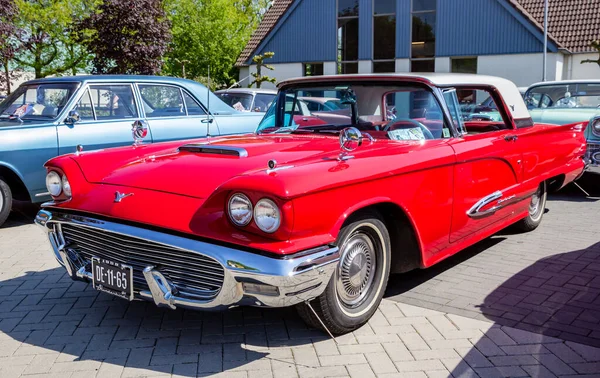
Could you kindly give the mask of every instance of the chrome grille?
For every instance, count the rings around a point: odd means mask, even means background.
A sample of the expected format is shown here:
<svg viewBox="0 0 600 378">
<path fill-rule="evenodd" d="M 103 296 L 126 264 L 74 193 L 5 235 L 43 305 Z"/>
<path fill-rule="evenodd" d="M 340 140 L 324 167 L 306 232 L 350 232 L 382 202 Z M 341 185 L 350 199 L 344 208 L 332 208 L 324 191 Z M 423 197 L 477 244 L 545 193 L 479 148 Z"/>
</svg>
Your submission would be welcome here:
<svg viewBox="0 0 600 378">
<path fill-rule="evenodd" d="M 600 164 L 600 159 L 596 160 L 593 158 L 595 154 L 600 153 L 600 144 L 592 143 L 588 143 L 587 145 L 586 152 L 586 156 L 590 159 L 591 159 L 593 164 Z"/>
<path fill-rule="evenodd" d="M 69 223 L 60 225 L 67 249 L 72 249 L 89 262 L 93 256 L 129 265 L 133 267 L 134 290 L 149 290 L 142 272 L 146 266 L 155 266 L 170 282 L 176 286 L 180 294 L 194 298 L 209 299 L 215 298 L 222 286 L 224 278 L 224 269 L 216 260 L 203 255 L 154 242 L 108 231 Z"/>
</svg>

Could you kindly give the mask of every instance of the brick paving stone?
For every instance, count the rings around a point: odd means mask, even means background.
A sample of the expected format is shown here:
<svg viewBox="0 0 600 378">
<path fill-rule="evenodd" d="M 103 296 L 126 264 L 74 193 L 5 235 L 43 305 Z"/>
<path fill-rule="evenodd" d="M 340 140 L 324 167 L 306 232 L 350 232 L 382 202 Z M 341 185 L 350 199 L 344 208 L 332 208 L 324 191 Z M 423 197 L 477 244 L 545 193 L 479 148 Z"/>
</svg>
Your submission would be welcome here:
<svg viewBox="0 0 600 378">
<path fill-rule="evenodd" d="M 372 369 L 371 368 L 368 364 L 363 364 L 359 365 L 348 365 L 347 369 L 349 373 L 352 378 L 375 378 L 376 376 Z"/>
<path fill-rule="evenodd" d="M 369 363 L 372 369 L 376 374 L 391 373 L 397 372 L 396 368 L 395 368 L 394 364 L 386 352 L 373 352 L 371 353 L 365 353 L 365 356 Z"/>
</svg>

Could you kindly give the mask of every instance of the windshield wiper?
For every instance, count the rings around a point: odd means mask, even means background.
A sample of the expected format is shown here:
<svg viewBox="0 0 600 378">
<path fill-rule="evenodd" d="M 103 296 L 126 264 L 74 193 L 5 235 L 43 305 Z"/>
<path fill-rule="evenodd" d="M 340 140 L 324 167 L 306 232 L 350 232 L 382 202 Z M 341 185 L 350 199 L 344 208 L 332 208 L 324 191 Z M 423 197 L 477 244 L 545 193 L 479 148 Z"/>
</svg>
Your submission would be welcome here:
<svg viewBox="0 0 600 378">
<path fill-rule="evenodd" d="M 295 131 L 298 127 L 298 125 L 294 125 L 296 126 L 289 126 L 281 127 L 274 131 L 273 134 L 289 132 L 291 132 Z"/>
</svg>

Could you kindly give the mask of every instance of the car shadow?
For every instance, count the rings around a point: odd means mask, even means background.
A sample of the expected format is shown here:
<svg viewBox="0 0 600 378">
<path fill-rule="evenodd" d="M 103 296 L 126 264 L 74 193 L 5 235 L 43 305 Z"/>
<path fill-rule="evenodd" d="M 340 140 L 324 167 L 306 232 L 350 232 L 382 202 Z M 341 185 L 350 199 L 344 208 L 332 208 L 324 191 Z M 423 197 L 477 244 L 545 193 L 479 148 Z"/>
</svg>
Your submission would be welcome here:
<svg viewBox="0 0 600 378">
<path fill-rule="evenodd" d="M 488 295 L 480 307 L 483 314 L 489 319 L 499 324 L 579 343 L 600 347 L 600 242 L 583 249 L 555 255 L 541 259 L 519 272 L 503 283 Z"/>
<path fill-rule="evenodd" d="M 13 205 L 12 210 L 10 214 L 6 221 L 0 228 L 9 228 L 21 226 L 25 224 L 31 224 L 40 208 L 40 204 L 36 204 L 28 202 L 18 201 L 13 201 Z"/>
<path fill-rule="evenodd" d="M 404 273 L 392 275 L 383 298 L 394 300 L 394 297 L 403 293 L 407 292 L 445 272 L 450 269 L 472 258 L 482 252 L 500 243 L 507 238 L 494 236 L 485 239 L 466 249 L 440 262 L 433 266 L 426 269 L 419 269 Z"/>
<path fill-rule="evenodd" d="M 288 368 L 295 371 L 290 349 L 281 347 L 299 346 L 326 339 L 322 332 L 309 329 L 299 318 L 293 308 L 283 309 L 239 308 L 223 312 L 203 312 L 157 308 L 153 303 L 142 301 L 129 302 L 95 290 L 86 283 L 72 281 L 62 267 L 23 273 L 16 277 L 0 281 L 0 356 L 25 356 L 34 354 L 61 353 L 55 364 L 76 362 L 82 366 L 81 370 L 114 369 L 129 369 L 128 375 L 155 375 L 163 373 L 192 376 L 238 370 L 254 370 L 247 365 L 255 364 L 266 365 L 274 364 L 284 371 Z"/>
</svg>

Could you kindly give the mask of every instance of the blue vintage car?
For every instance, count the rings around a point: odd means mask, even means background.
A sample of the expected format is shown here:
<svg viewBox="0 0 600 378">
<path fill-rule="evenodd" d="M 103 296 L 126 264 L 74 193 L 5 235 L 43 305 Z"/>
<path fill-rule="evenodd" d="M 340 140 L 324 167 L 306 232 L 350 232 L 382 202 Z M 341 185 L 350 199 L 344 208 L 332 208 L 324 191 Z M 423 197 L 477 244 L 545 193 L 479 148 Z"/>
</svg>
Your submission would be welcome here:
<svg viewBox="0 0 600 378">
<path fill-rule="evenodd" d="M 194 81 L 165 77 L 116 75 L 112 76 L 78 76 L 32 80 L 22 84 L 17 90 L 0 103 L 0 225 L 6 220 L 11 209 L 13 199 L 25 201 L 42 202 L 51 199 L 46 190 L 44 163 L 49 159 L 62 154 L 75 152 L 79 144 L 87 151 L 108 148 L 132 143 L 132 129 L 147 142 L 153 142 L 201 137 L 209 135 L 221 135 L 253 132 L 262 118 L 261 114 L 239 112 L 226 104 L 202 85 Z"/>
<path fill-rule="evenodd" d="M 556 124 L 561 125 L 584 121 L 589 122 L 585 132 L 587 143 L 587 150 L 586 157 L 593 166 L 600 166 L 600 80 L 569 80 L 567 81 L 543 82 L 530 85 L 525 94 L 525 101 L 534 122 Z"/>
</svg>

